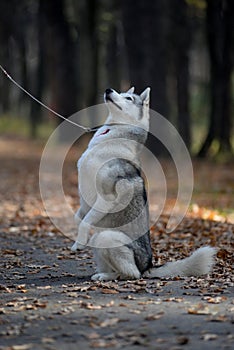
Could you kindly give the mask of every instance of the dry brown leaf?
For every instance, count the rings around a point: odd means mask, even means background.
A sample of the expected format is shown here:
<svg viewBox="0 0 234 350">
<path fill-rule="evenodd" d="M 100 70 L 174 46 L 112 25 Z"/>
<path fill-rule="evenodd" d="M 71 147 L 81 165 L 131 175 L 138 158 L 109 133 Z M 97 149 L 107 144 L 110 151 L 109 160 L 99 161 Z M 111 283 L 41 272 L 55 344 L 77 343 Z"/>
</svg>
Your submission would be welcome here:
<svg viewBox="0 0 234 350">
<path fill-rule="evenodd" d="M 48 303 L 49 302 L 45 301 L 35 300 L 33 303 L 36 307 L 41 308 L 46 308 Z"/>
<path fill-rule="evenodd" d="M 11 349 L 14 350 L 25 350 L 32 349 L 34 346 L 34 344 L 23 344 L 21 345 L 15 345 L 11 346 Z"/>
<path fill-rule="evenodd" d="M 104 328 L 105 327 L 110 327 L 117 324 L 117 323 L 121 321 L 117 318 L 109 318 L 111 319 L 107 319 L 103 321 L 100 323 L 100 327 Z"/>
<path fill-rule="evenodd" d="M 149 321 L 161 319 L 164 314 L 164 312 L 162 311 L 156 314 L 150 314 L 144 318 L 146 319 L 145 320 Z"/>
<path fill-rule="evenodd" d="M 4 285 L 0 285 L 0 290 L 3 291 L 7 292 L 8 293 L 12 293 L 11 289 Z"/>
<path fill-rule="evenodd" d="M 87 309 L 94 310 L 98 310 L 102 309 L 102 306 L 100 305 L 93 305 L 92 303 L 81 301 L 80 303 L 80 307 Z"/>
<path fill-rule="evenodd" d="M 22 285 L 18 285 L 17 287 L 17 291 L 18 290 L 22 293 L 26 293 L 29 291 L 24 287 L 27 285 L 23 284 Z"/>
<path fill-rule="evenodd" d="M 218 338 L 218 335 L 216 334 L 207 333 L 207 334 L 202 335 L 202 339 L 206 341 L 215 340 Z"/>
<path fill-rule="evenodd" d="M 44 286 L 38 286 L 35 288 L 39 289 L 44 290 L 52 289 L 52 286 L 48 285 Z"/>
<path fill-rule="evenodd" d="M 185 336 L 180 336 L 178 337 L 177 338 L 177 343 L 181 345 L 184 345 L 188 343 L 189 342 L 189 338 Z"/>
<path fill-rule="evenodd" d="M 12 255 L 19 256 L 23 255 L 23 251 L 16 249 L 1 249 L 1 254 L 4 255 Z"/>
<path fill-rule="evenodd" d="M 168 298 L 161 300 L 165 302 L 169 302 L 173 301 L 174 302 L 178 302 L 179 303 L 184 301 L 184 298 L 181 298 L 172 297 Z"/>
<path fill-rule="evenodd" d="M 217 304 L 221 303 L 227 300 L 227 297 L 225 296 L 220 296 L 214 297 L 206 296 L 208 297 L 203 297 L 203 300 L 206 300 L 208 303 Z"/>
<path fill-rule="evenodd" d="M 217 253 L 217 257 L 225 261 L 228 255 L 228 251 L 225 249 L 220 249 Z"/>
<path fill-rule="evenodd" d="M 99 339 L 100 337 L 100 335 L 96 332 L 90 332 L 86 334 L 84 334 L 85 337 L 90 340 L 95 339 Z"/>
<path fill-rule="evenodd" d="M 47 337 L 43 337 L 42 339 L 41 337 L 41 342 L 44 344 L 51 344 L 55 342 L 56 341 L 52 338 Z"/>
<path fill-rule="evenodd" d="M 102 339 L 98 339 L 90 343 L 90 347 L 95 348 L 111 348 L 117 346 L 118 344 L 116 340 L 112 340 L 110 341 Z"/>
<path fill-rule="evenodd" d="M 135 309 L 130 309 L 129 312 L 133 314 L 140 314 L 143 312 L 141 310 Z"/>
<path fill-rule="evenodd" d="M 214 309 L 209 308 L 208 306 L 200 303 L 188 309 L 188 313 L 190 314 L 197 315 L 213 315 L 217 314 L 218 311 Z"/>
<path fill-rule="evenodd" d="M 120 292 L 114 289 L 103 288 L 101 291 L 103 294 L 117 294 Z"/>
<path fill-rule="evenodd" d="M 124 303 L 119 303 L 119 307 L 128 307 L 128 304 Z"/>
<path fill-rule="evenodd" d="M 217 316 L 213 316 L 209 318 L 207 318 L 207 321 L 216 322 L 227 322 L 229 320 L 227 316 L 225 315 L 215 315 Z"/>
<path fill-rule="evenodd" d="M 69 297 L 75 298 L 79 298 L 78 297 L 79 294 L 76 292 L 69 292 L 71 293 L 67 293 L 65 294 Z"/>
</svg>

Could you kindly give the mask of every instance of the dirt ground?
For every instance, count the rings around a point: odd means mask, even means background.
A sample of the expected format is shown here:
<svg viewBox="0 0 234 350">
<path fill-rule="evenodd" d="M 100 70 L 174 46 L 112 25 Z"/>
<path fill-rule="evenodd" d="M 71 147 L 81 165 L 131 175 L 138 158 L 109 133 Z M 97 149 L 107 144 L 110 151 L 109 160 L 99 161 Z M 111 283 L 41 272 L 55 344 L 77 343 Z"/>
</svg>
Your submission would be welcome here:
<svg viewBox="0 0 234 350">
<path fill-rule="evenodd" d="M 46 214 L 42 205 L 38 185 L 38 171 L 42 147 L 38 144 L 3 137 L 0 141 L 0 198 L 1 202 L 0 239 L 1 258 L 0 265 L 0 350 L 53 349 L 65 350 L 107 348 L 114 349 L 123 348 L 131 350 L 138 349 L 233 349 L 234 341 L 233 325 L 234 321 L 233 253 L 234 165 L 194 162 L 195 186 L 191 208 L 183 221 L 172 234 L 166 233 L 167 215 L 162 215 L 158 222 L 152 226 L 151 233 L 155 262 L 160 264 L 173 259 L 183 258 L 200 246 L 207 244 L 218 247 L 215 267 L 211 275 L 200 278 L 142 279 L 135 281 L 91 282 L 90 277 L 95 270 L 90 248 L 76 254 L 70 251 L 71 240 L 63 236 L 52 224 Z M 76 151 L 66 164 L 64 185 L 73 205 L 77 207 L 78 199 L 76 193 L 76 169 L 75 160 L 77 156 Z"/>
</svg>

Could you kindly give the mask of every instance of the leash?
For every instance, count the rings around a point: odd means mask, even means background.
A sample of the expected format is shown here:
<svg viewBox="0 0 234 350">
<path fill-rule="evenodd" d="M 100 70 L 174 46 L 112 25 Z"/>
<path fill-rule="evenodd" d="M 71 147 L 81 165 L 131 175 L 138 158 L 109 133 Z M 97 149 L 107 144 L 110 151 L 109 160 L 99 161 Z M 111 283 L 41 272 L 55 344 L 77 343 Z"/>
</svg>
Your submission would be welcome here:
<svg viewBox="0 0 234 350">
<path fill-rule="evenodd" d="M 0 68 L 1 70 L 11 82 L 27 95 L 36 102 L 49 111 L 58 117 L 71 124 L 82 129 L 87 133 L 96 131 L 104 125 L 101 125 L 93 128 L 89 128 L 79 124 L 67 118 L 55 111 L 53 109 L 46 105 L 38 99 L 28 91 L 16 81 L 15 81 L 9 73 L 3 68 L 1 64 L 0 63 Z M 110 124 L 105 124 L 106 126 L 121 125 L 128 125 L 124 123 L 112 123 Z"/>
<path fill-rule="evenodd" d="M 39 104 L 46 109 L 58 117 L 84 130 L 86 131 L 84 132 L 91 132 L 96 130 L 99 128 L 91 128 L 85 127 L 79 124 L 72 121 L 73 120 L 68 119 L 62 115 L 58 113 L 45 104 L 39 100 L 29 92 L 13 79 L 9 73 L 0 65 L 0 67 L 1 71 L 5 74 L 8 79 L 22 91 Z"/>
</svg>

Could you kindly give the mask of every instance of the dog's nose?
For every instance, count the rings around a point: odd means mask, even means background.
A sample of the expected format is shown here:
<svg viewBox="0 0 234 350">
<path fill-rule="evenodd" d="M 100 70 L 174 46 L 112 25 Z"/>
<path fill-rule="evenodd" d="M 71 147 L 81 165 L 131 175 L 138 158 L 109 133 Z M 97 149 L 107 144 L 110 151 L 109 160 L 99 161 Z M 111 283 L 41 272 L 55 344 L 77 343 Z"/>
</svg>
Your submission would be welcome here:
<svg viewBox="0 0 234 350">
<path fill-rule="evenodd" d="M 112 93 L 114 91 L 110 88 L 108 88 L 105 90 L 105 94 L 108 95 Z"/>
</svg>

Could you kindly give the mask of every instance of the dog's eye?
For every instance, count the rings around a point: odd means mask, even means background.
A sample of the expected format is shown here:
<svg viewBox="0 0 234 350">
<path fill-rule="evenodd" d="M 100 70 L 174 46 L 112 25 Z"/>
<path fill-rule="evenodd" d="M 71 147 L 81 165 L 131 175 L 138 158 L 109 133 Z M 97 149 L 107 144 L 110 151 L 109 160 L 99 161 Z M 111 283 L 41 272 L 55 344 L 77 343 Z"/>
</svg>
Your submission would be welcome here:
<svg viewBox="0 0 234 350">
<path fill-rule="evenodd" d="M 124 98 L 128 99 L 127 100 L 133 101 L 133 98 L 129 96 Z"/>
</svg>

